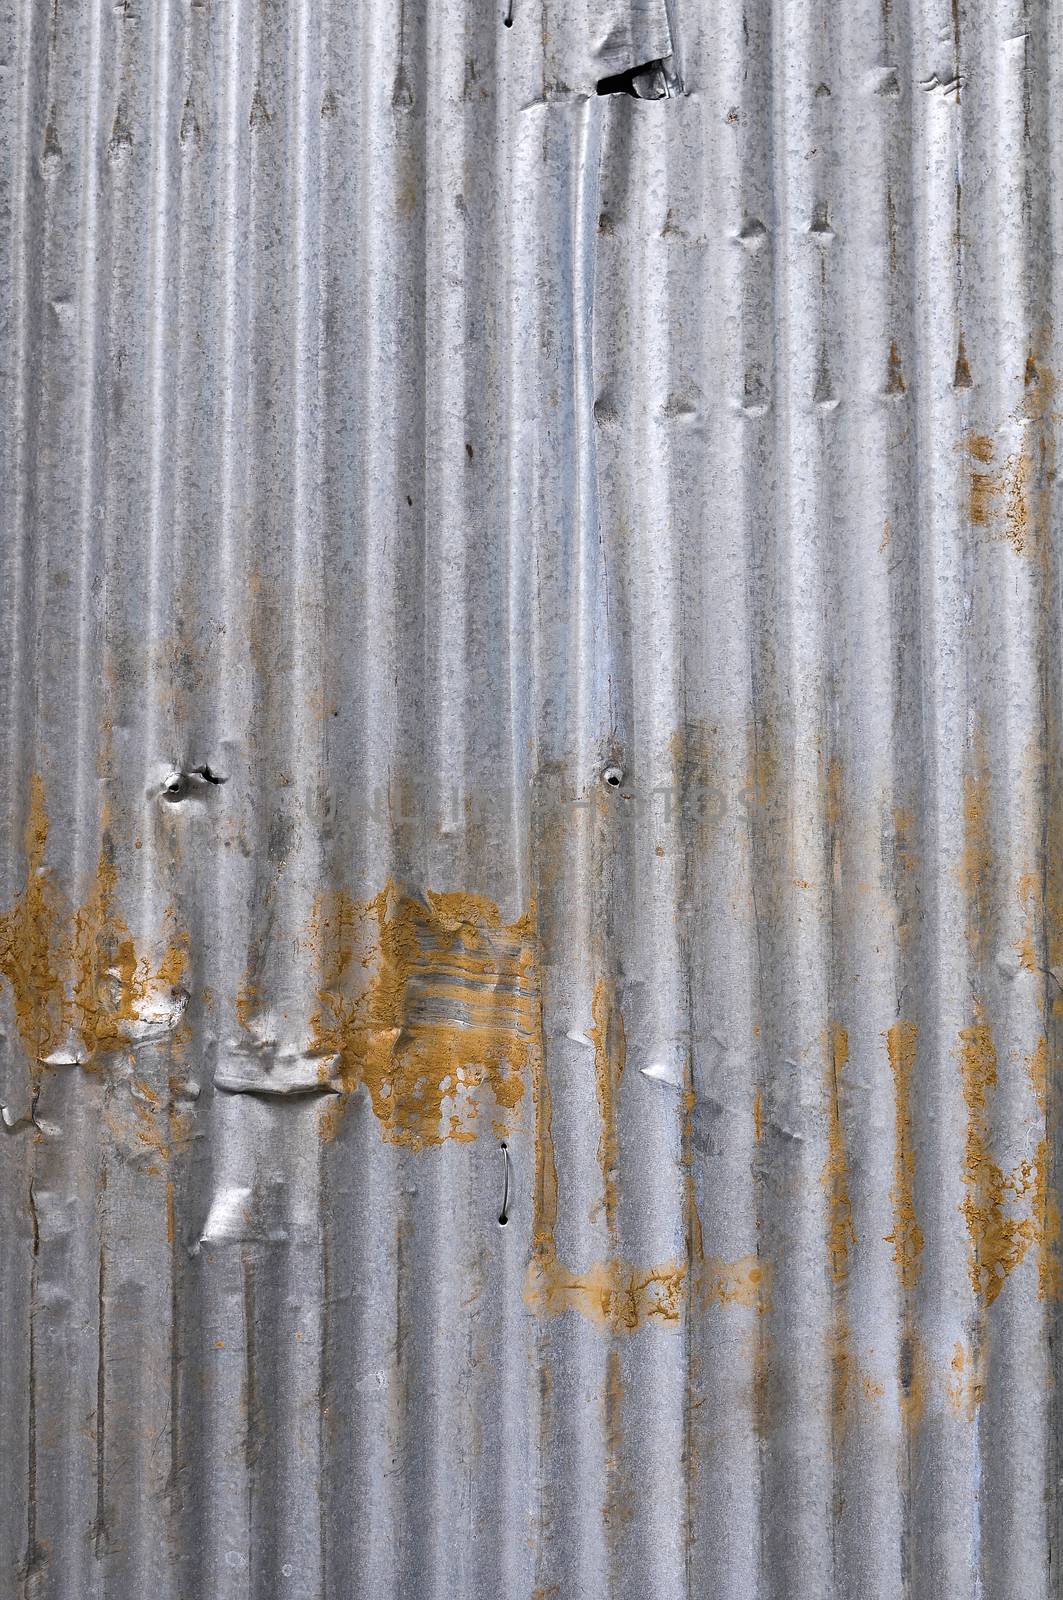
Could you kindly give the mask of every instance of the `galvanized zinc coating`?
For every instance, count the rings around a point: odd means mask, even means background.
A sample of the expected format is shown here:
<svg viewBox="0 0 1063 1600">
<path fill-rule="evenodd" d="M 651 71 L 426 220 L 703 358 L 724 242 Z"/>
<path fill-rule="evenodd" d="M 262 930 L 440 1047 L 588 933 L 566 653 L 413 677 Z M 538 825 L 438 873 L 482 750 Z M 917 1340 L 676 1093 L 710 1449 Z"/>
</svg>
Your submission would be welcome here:
<svg viewBox="0 0 1063 1600">
<path fill-rule="evenodd" d="M 4 299 L 0 324 L 6 848 L 1 889 L 0 1592 L 29 1600 L 428 1597 L 1041 1600 L 1060 1594 L 1059 1203 L 1063 910 L 1058 422 L 1063 12 L 1049 1 L 663 0 L 587 5 L 229 0 L 24 0 L 5 9 L 0 56 Z"/>
</svg>

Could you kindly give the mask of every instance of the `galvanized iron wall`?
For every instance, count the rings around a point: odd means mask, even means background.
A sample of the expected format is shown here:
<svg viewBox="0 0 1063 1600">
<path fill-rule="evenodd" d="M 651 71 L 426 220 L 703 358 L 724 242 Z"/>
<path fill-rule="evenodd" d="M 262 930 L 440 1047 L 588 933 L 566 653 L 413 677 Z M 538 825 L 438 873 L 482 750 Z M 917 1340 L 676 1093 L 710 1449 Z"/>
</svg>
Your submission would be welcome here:
<svg viewBox="0 0 1063 1600">
<path fill-rule="evenodd" d="M 0 54 L 3 803 L 0 1594 L 34 1600 L 411 1599 L 1043 1599 L 1060 1594 L 1058 1073 L 1063 1039 L 1063 812 L 1057 427 L 1063 11 L 1049 0 L 640 0 L 609 6 L 310 0 L 8 0 Z M 610 95 L 596 83 L 658 61 Z"/>
</svg>

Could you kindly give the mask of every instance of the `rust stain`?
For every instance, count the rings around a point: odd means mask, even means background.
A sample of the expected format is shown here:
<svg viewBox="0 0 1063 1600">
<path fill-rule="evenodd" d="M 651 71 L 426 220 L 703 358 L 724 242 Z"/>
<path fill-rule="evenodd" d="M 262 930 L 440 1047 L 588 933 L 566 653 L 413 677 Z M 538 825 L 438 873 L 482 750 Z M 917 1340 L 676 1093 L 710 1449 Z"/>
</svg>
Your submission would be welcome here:
<svg viewBox="0 0 1063 1600">
<path fill-rule="evenodd" d="M 1027 1063 L 1029 1080 L 1042 1118 L 1047 1115 L 1048 1105 L 1048 1049 L 1047 1040 L 1042 1036 Z"/>
<path fill-rule="evenodd" d="M 914 872 L 918 860 L 915 849 L 916 819 L 914 811 L 910 807 L 898 806 L 893 809 L 894 846 L 898 865 L 905 874 Z"/>
<path fill-rule="evenodd" d="M 601 1125 L 597 1154 L 602 1178 L 602 1199 L 592 1212 L 591 1221 L 595 1220 L 604 1206 L 606 1225 L 611 1237 L 615 1237 L 617 1220 L 617 1180 L 619 1165 L 618 1103 L 620 1086 L 626 1060 L 626 1039 L 622 1014 L 617 1003 L 613 984 L 600 979 L 595 986 L 592 1001 L 593 1024 L 589 1032 L 593 1042 L 596 1087 Z"/>
<path fill-rule="evenodd" d="M 945 1391 L 947 1402 L 955 1412 L 969 1422 L 973 1421 L 984 1396 L 985 1384 L 985 1357 L 984 1350 L 978 1357 L 964 1341 L 956 1340 L 946 1376 Z"/>
<path fill-rule="evenodd" d="M 922 1341 L 914 1331 L 907 1329 L 902 1337 L 900 1353 L 900 1408 L 905 1427 L 910 1434 L 917 1428 L 925 1413 L 929 1376 L 929 1370 L 924 1347 Z"/>
<path fill-rule="evenodd" d="M 894 1179 L 891 1191 L 891 1202 L 893 1209 L 893 1231 L 884 1240 L 892 1245 L 899 1284 L 904 1293 L 914 1288 L 920 1274 L 924 1237 L 916 1215 L 914 1199 L 915 1158 L 911 1096 L 918 1032 L 914 1022 L 901 1020 L 891 1026 L 886 1035 L 887 1051 L 894 1082 L 895 1120 Z"/>
<path fill-rule="evenodd" d="M 159 1007 L 168 1005 L 182 986 L 187 963 L 187 937 L 173 930 L 173 913 L 167 913 L 158 941 L 164 948 L 157 966 L 138 953 L 128 927 L 116 907 L 118 876 L 106 812 L 101 820 L 101 843 L 94 880 L 82 905 L 70 909 L 45 862 L 49 827 L 43 784 L 36 774 L 31 779 L 27 822 L 24 835 L 27 882 L 11 908 L 0 916 L 0 973 L 11 986 L 16 1027 L 33 1072 L 64 1044 L 80 1039 L 79 1064 L 90 1067 L 102 1056 L 132 1049 L 138 1024 L 160 1020 Z"/>
<path fill-rule="evenodd" d="M 841 820 L 843 807 L 842 776 L 840 761 L 835 755 L 828 761 L 826 775 L 826 793 L 825 808 L 828 827 L 832 832 L 836 830 Z"/>
<path fill-rule="evenodd" d="M 851 1333 L 846 1315 L 840 1307 L 836 1306 L 828 1343 L 830 1362 L 831 1400 L 831 1418 L 836 1447 L 843 1435 L 850 1411 L 856 1366 L 851 1344 Z"/>
<path fill-rule="evenodd" d="M 704 1258 L 703 1228 L 697 1197 L 693 1158 L 693 1118 L 696 1096 L 691 1088 L 684 1092 L 682 1100 L 681 1149 L 681 1162 L 685 1179 L 687 1210 L 687 1247 L 692 1271 L 695 1275 L 703 1268 Z"/>
<path fill-rule="evenodd" d="M 539 1051 L 532 1060 L 535 1112 L 535 1168 L 531 1258 L 526 1272 L 524 1303 L 539 1316 L 555 1316 L 571 1310 L 613 1334 L 629 1334 L 648 1324 L 680 1326 L 688 1275 L 687 1261 L 676 1259 L 645 1267 L 627 1262 L 616 1253 L 579 1271 L 559 1260 L 556 1242 L 558 1183 L 552 1126 L 552 1097 L 542 1055 Z M 594 1027 L 605 1025 L 604 1038 L 609 1036 L 607 1010 L 600 1004 Z M 612 1038 L 620 1040 L 622 1022 Z"/>
<path fill-rule="evenodd" d="M 1007 542 L 1018 555 L 1027 555 L 1044 549 L 1048 524 L 1044 514 L 1045 486 L 1051 482 L 1055 458 L 1054 415 L 1055 379 L 1049 368 L 1031 351 L 1026 362 L 1024 399 L 1007 420 L 1010 429 L 1019 429 L 1019 443 L 994 470 L 984 470 L 994 463 L 994 440 L 986 434 L 968 434 L 963 442 L 972 463 L 968 493 L 968 515 L 973 526 L 985 529 L 991 538 Z"/>
<path fill-rule="evenodd" d="M 44 861 L 49 828 L 42 781 L 36 773 L 31 777 L 28 813 L 24 833 L 24 849 L 27 866 L 25 887 L 12 908 L 0 918 L 0 972 L 11 986 L 16 1026 L 24 1049 L 32 1064 L 39 1062 L 57 1049 L 64 1036 L 67 1023 L 66 994 L 57 951 L 60 942 L 64 913 Z"/>
<path fill-rule="evenodd" d="M 835 1021 L 828 1029 L 827 1046 L 828 1155 L 822 1174 L 822 1182 L 828 1197 L 828 1240 L 832 1279 L 837 1286 L 847 1278 L 849 1251 L 856 1242 L 848 1184 L 848 1167 L 840 1109 L 840 1086 L 848 1060 L 849 1047 L 847 1030 Z"/>
<path fill-rule="evenodd" d="M 1034 464 L 1031 441 L 1025 437 L 1021 448 L 1007 456 L 999 466 L 988 472 L 972 465 L 969 486 L 969 516 L 973 526 L 986 529 L 993 538 L 1007 540 L 1018 554 L 1026 554 L 1030 523 L 1029 503 L 1034 477 Z M 965 443 L 970 457 L 982 467 L 989 467 L 994 461 L 994 442 L 987 435 L 970 435 Z"/>
<path fill-rule="evenodd" d="M 605 1491 L 602 1508 L 602 1517 L 610 1548 L 610 1567 L 614 1569 L 617 1558 L 616 1535 L 633 1519 L 634 1505 L 630 1485 L 622 1466 L 623 1423 L 622 1416 L 624 1387 L 619 1349 L 614 1345 L 608 1352 L 603 1401 L 605 1449 L 604 1469 Z M 619 1575 L 614 1571 L 614 1587 Z"/>
<path fill-rule="evenodd" d="M 960 879 L 967 901 L 966 937 L 972 956 L 979 961 L 990 935 L 992 912 L 993 857 L 989 824 L 990 808 L 990 773 L 984 736 L 980 731 L 974 740 L 971 769 L 965 774 L 963 809 L 964 841 L 959 870 Z"/>
<path fill-rule="evenodd" d="M 389 883 L 374 899 L 360 903 L 342 889 L 322 898 L 315 909 L 310 941 L 320 952 L 322 982 L 311 1026 L 313 1052 L 335 1060 L 347 1096 L 364 1085 L 386 1141 L 416 1149 L 474 1139 L 482 1098 L 489 1093 L 500 1115 L 494 1126 L 504 1128 L 523 1097 L 526 1078 L 539 1054 L 539 998 L 534 911 L 504 925 L 497 906 L 478 894 L 428 892 L 422 901 Z"/>
<path fill-rule="evenodd" d="M 1032 873 L 1021 874 L 1018 883 L 1018 901 L 1024 917 L 1024 927 L 1014 947 L 1022 968 L 1032 973 L 1040 969 L 1036 947 L 1041 920 L 1041 888 L 1039 876 Z"/>
<path fill-rule="evenodd" d="M 258 1002 L 258 994 L 257 987 L 252 980 L 249 972 L 245 972 L 235 998 L 235 1012 L 239 1026 L 246 1032 L 253 1034 L 252 1023 L 255 1007 Z"/>
<path fill-rule="evenodd" d="M 715 1303 L 725 1306 L 740 1306 L 762 1315 L 771 1311 L 772 1266 L 758 1254 L 751 1254 L 730 1261 L 714 1256 L 705 1257 L 702 1270 L 699 1274 L 702 1300 L 707 1304 Z"/>
<path fill-rule="evenodd" d="M 1059 1244 L 1061 1233 L 1061 1217 L 1057 1194 L 1050 1180 L 1050 1142 L 1047 1135 L 1049 1075 L 1049 1050 L 1047 1038 L 1042 1037 L 1027 1062 L 1029 1080 L 1045 1127 L 1036 1147 L 1033 1164 L 1032 1208 L 1038 1255 L 1038 1293 L 1041 1300 L 1058 1301 L 1063 1290 L 1063 1268 L 1060 1261 Z"/>
<path fill-rule="evenodd" d="M 763 1136 L 763 1089 L 758 1085 L 754 1092 L 753 1101 L 753 1120 L 755 1141 L 759 1144 Z"/>
<path fill-rule="evenodd" d="M 746 779 L 746 794 L 751 804 L 758 809 L 766 808 L 775 796 L 779 779 L 779 759 L 771 738 L 770 727 L 753 724 L 750 729 Z"/>
<path fill-rule="evenodd" d="M 959 389 L 972 387 L 972 377 L 966 350 L 964 333 L 961 328 L 959 335 L 958 348 L 953 380 L 953 387 Z"/>
<path fill-rule="evenodd" d="M 1001 491 L 996 477 L 992 474 L 972 470 L 970 479 L 969 502 L 969 513 L 971 522 L 978 527 L 984 527 L 989 525 L 995 498 Z"/>
<path fill-rule="evenodd" d="M 582 1272 L 576 1272 L 557 1260 L 556 1255 L 547 1260 L 532 1258 L 525 1291 L 525 1302 L 540 1315 L 557 1315 L 572 1309 L 593 1323 L 617 1333 L 631 1333 L 650 1323 L 679 1325 L 683 1306 L 688 1265 L 679 1259 L 648 1267 L 637 1267 L 618 1259 L 595 1262 Z"/>
<path fill-rule="evenodd" d="M 1032 1244 L 1040 1256 L 1039 1288 L 1042 1295 L 1055 1298 L 1059 1291 L 1058 1235 L 1060 1214 L 1049 1189 L 1047 1140 L 1040 1141 L 1033 1160 L 1023 1160 L 1007 1174 L 991 1153 L 989 1099 L 997 1084 L 998 1064 L 992 1033 L 982 1005 L 976 1001 L 974 1023 L 960 1032 L 960 1060 L 967 1121 L 963 1176 L 967 1192 L 961 1206 L 969 1231 L 969 1272 L 974 1292 L 986 1307 L 993 1303 L 1011 1272 L 1023 1262 Z M 1036 1094 L 1041 1080 L 1041 1058 L 1038 1050 L 1026 1065 Z M 1030 1196 L 1030 1215 L 1013 1216 L 1011 1204 Z"/>
<path fill-rule="evenodd" d="M 847 1030 L 835 1021 L 827 1029 L 827 1058 L 828 1154 L 822 1175 L 822 1182 L 828 1196 L 828 1245 L 833 1292 L 832 1301 L 832 1326 L 830 1336 L 831 1408 L 832 1424 L 837 1444 L 844 1429 L 849 1410 L 854 1376 L 856 1368 L 851 1346 L 851 1336 L 846 1305 L 849 1252 L 856 1242 L 849 1190 L 848 1165 L 840 1107 L 841 1084 L 848 1063 L 849 1045 Z"/>
<path fill-rule="evenodd" d="M 750 1381 L 750 1398 L 754 1431 L 759 1439 L 767 1439 L 776 1428 L 781 1401 L 778 1374 L 775 1362 L 773 1342 L 763 1329 L 759 1327 L 750 1349 L 751 1372 Z"/>
</svg>

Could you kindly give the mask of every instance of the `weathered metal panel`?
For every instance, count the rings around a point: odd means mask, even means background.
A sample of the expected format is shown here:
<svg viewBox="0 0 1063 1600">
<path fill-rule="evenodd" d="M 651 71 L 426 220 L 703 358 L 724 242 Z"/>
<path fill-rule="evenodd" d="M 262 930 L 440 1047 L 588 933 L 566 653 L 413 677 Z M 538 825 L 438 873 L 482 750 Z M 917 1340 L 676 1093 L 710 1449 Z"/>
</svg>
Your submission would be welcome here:
<svg viewBox="0 0 1063 1600">
<path fill-rule="evenodd" d="M 0 327 L 6 844 L 0 893 L 1 1175 L 0 1593 L 32 1600 L 372 1597 L 1001 1597 L 1060 1594 L 1058 1102 L 1063 943 L 1059 513 L 1056 454 L 1063 16 L 1054 4 L 818 3 L 403 4 L 26 1 L 5 7 L 0 56 L 4 299 Z"/>
</svg>

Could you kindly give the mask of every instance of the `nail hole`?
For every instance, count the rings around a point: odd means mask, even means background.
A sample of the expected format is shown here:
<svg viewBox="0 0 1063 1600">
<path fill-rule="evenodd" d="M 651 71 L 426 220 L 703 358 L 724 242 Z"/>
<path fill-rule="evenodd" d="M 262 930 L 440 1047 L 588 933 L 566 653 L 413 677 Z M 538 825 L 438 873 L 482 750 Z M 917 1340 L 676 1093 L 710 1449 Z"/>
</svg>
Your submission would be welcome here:
<svg viewBox="0 0 1063 1600">
<path fill-rule="evenodd" d="M 622 771 L 618 766 L 613 765 L 606 768 L 603 774 L 603 779 L 607 786 L 613 789 L 619 788 L 623 779 L 623 775 Z"/>
<path fill-rule="evenodd" d="M 187 792 L 188 786 L 187 779 L 184 774 L 179 773 L 172 775 L 164 781 L 162 790 L 163 796 L 169 801 L 174 803 L 182 799 Z"/>
</svg>

